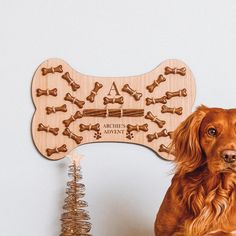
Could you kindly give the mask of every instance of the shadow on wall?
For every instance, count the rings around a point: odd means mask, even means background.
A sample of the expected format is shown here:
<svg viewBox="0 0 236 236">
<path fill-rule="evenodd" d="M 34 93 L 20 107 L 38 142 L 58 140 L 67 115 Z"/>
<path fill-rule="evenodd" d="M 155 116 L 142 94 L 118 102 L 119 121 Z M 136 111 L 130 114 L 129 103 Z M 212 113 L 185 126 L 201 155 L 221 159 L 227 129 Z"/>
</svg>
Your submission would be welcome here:
<svg viewBox="0 0 236 236">
<path fill-rule="evenodd" d="M 120 199 L 115 199 L 118 197 L 114 195 L 112 201 L 108 202 L 107 203 L 108 208 L 111 209 L 116 209 L 116 211 L 110 221 L 110 224 L 114 226 L 111 233 L 111 227 L 108 228 L 110 228 L 110 232 L 105 235 L 116 236 L 154 236 L 154 223 L 152 219 L 150 223 L 148 217 L 144 217 L 148 214 L 145 214 L 145 205 L 143 205 L 143 210 L 141 213 L 139 210 L 140 208 L 135 207 L 133 202 L 132 204 L 132 199 L 130 199 L 130 202 L 123 202 L 122 204 Z M 153 226 L 152 228 L 152 224 L 153 222 Z"/>
</svg>

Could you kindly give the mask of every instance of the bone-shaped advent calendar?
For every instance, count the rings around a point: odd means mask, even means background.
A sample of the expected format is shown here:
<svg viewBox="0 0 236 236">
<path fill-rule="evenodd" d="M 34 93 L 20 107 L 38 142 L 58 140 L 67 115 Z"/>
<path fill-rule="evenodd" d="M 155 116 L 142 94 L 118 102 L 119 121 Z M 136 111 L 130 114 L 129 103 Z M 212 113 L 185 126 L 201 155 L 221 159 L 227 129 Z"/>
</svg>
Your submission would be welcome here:
<svg viewBox="0 0 236 236">
<path fill-rule="evenodd" d="M 174 158 L 169 148 L 173 131 L 178 125 L 182 121 L 191 113 L 195 97 L 195 81 L 192 73 L 186 64 L 179 60 L 166 60 L 153 70 L 147 73 L 138 76 L 116 77 L 100 77 L 81 74 L 69 66 L 65 61 L 58 59 L 48 59 L 39 66 L 34 75 L 32 85 L 32 96 L 36 109 L 32 123 L 32 134 L 35 145 L 41 154 L 48 159 L 55 160 L 63 158 L 75 148 L 80 145 L 88 143 L 99 142 L 122 142 L 138 144 L 148 147 L 161 157 L 169 160 Z"/>
</svg>

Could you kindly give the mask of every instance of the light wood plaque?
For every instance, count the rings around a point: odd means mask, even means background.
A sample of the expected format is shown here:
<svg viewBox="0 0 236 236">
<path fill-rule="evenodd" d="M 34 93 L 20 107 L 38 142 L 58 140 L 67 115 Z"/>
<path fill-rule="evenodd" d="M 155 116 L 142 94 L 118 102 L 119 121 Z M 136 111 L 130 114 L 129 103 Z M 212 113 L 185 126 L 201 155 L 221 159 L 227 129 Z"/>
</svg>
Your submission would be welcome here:
<svg viewBox="0 0 236 236">
<path fill-rule="evenodd" d="M 45 157 L 52 160 L 57 160 L 64 157 L 79 145 L 96 142 L 122 142 L 138 144 L 148 147 L 161 157 L 170 160 L 174 158 L 169 149 L 172 133 L 179 123 L 185 119 L 191 112 L 195 97 L 195 81 L 192 73 L 186 64 L 179 60 L 166 60 L 150 72 L 138 76 L 116 77 L 100 77 L 81 74 L 73 69 L 64 61 L 60 59 L 48 59 L 41 64 L 36 71 L 33 77 L 32 86 L 32 97 L 36 109 L 32 123 L 32 134 L 35 145 L 41 154 Z"/>
</svg>

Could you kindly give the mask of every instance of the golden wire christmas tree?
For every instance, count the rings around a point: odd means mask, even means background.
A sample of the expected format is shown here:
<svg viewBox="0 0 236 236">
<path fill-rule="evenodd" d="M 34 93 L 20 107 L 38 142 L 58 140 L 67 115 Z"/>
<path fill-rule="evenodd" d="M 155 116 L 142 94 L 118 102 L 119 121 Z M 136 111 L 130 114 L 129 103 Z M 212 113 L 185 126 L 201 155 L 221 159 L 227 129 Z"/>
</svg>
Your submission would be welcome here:
<svg viewBox="0 0 236 236">
<path fill-rule="evenodd" d="M 62 227 L 60 236 L 93 236 L 89 233 L 91 229 L 91 223 L 88 222 L 90 219 L 88 211 L 83 209 L 88 206 L 87 201 L 81 200 L 85 195 L 85 185 L 81 183 L 82 177 L 79 162 L 72 158 L 72 163 L 69 167 L 69 177 L 71 177 L 71 180 L 67 182 L 67 187 L 66 192 L 67 196 L 65 199 L 65 203 L 63 207 L 65 211 L 62 215 L 61 219 L 62 223 Z"/>
</svg>

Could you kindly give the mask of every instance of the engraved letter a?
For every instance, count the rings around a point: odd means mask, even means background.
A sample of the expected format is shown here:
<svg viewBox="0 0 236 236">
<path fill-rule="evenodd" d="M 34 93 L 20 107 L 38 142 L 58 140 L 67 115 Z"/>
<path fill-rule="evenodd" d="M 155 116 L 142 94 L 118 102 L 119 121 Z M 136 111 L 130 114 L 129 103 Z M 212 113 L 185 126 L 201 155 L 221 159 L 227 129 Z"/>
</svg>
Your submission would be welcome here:
<svg viewBox="0 0 236 236">
<path fill-rule="evenodd" d="M 108 94 L 109 95 L 111 95 L 111 91 L 114 90 L 116 93 L 116 95 L 120 95 L 116 85 L 114 81 L 113 81 L 112 85 Z"/>
</svg>

